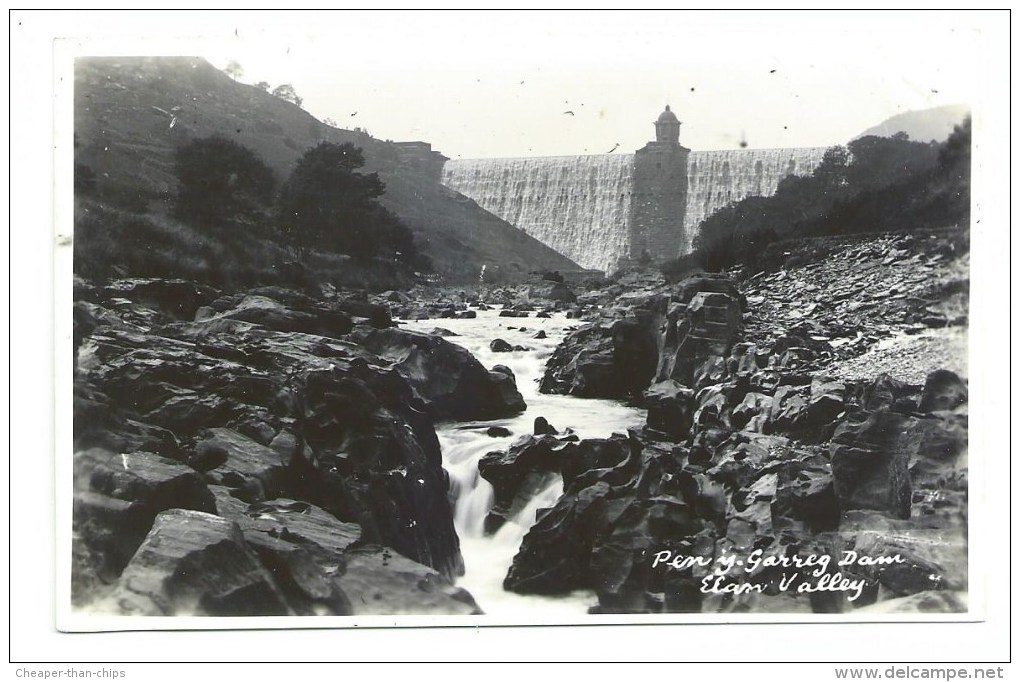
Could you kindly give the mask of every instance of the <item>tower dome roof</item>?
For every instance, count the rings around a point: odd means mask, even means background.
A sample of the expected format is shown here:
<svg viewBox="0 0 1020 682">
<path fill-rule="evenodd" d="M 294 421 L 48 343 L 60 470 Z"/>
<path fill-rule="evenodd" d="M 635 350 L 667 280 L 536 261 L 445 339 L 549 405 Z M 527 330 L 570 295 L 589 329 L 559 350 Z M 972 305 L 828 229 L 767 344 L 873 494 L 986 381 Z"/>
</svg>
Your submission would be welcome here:
<svg viewBox="0 0 1020 682">
<path fill-rule="evenodd" d="M 667 104 L 664 111 L 658 116 L 657 122 L 677 122 L 678 120 L 677 116 L 672 112 L 670 106 Z"/>
</svg>

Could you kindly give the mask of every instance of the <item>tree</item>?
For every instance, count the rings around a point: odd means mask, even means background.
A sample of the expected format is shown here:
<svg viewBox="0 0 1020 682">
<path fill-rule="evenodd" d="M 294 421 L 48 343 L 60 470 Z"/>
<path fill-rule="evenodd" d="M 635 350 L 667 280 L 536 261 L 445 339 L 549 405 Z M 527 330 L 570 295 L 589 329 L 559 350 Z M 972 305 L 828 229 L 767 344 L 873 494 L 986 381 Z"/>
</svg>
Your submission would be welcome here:
<svg viewBox="0 0 1020 682">
<path fill-rule="evenodd" d="M 182 218 L 205 224 L 246 216 L 263 209 L 271 204 L 275 185 L 275 178 L 271 169 L 251 150 L 223 136 L 216 135 L 194 140 L 175 151 L 175 169 L 179 185 L 176 212 Z"/>
<path fill-rule="evenodd" d="M 259 88 L 264 91 L 268 91 L 270 87 L 270 83 L 266 81 L 260 81 L 256 83 L 255 82 L 254 86 Z"/>
<path fill-rule="evenodd" d="M 364 165 L 364 157 L 361 149 L 349 143 L 340 144 L 324 142 L 306 151 L 281 189 L 279 204 L 279 218 L 282 230 L 302 256 L 314 247 L 338 251 L 360 260 L 383 255 L 412 265 L 419 258 L 411 232 L 390 212 L 376 202 L 386 189 L 376 173 L 364 174 L 357 171 Z"/>
<path fill-rule="evenodd" d="M 281 84 L 272 91 L 273 95 L 282 99 L 292 102 L 300 107 L 303 101 L 303 99 L 297 95 L 296 91 L 292 85 L 288 84 Z"/>
<path fill-rule="evenodd" d="M 231 60 L 225 68 L 225 72 L 235 81 L 239 79 L 243 74 L 243 69 L 239 62 Z"/>
</svg>

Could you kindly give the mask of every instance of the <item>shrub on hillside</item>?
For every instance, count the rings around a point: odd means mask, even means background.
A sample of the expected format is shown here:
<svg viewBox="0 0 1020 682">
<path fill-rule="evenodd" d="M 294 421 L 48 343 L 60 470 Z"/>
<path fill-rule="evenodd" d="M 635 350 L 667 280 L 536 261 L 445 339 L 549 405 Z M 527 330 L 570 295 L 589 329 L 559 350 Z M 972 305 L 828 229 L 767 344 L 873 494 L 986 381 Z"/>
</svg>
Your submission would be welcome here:
<svg viewBox="0 0 1020 682">
<path fill-rule="evenodd" d="M 811 176 L 784 178 L 772 197 L 751 197 L 724 207 L 702 222 L 693 243 L 697 259 L 707 270 L 716 271 L 742 264 L 752 274 L 764 267 L 763 255 L 771 243 L 784 239 L 825 235 L 844 235 L 894 229 L 916 229 L 968 224 L 969 158 L 963 151 L 969 149 L 969 123 L 964 125 L 944 144 L 910 142 L 904 134 L 888 138 L 870 136 L 859 138 L 845 147 L 831 147 Z"/>
<path fill-rule="evenodd" d="M 257 215 L 271 206 L 274 196 L 275 178 L 271 169 L 251 150 L 223 136 L 216 135 L 211 137 L 196 139 L 181 147 L 175 152 L 175 170 L 179 185 L 175 213 L 182 219 L 208 225 Z"/>
</svg>

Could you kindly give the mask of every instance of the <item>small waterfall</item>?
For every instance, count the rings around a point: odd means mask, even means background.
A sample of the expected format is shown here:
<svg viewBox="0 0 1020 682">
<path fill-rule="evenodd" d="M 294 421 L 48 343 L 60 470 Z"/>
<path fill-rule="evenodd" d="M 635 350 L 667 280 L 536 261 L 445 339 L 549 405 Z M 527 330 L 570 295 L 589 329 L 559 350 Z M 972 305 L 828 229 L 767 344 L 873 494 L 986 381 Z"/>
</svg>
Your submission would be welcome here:
<svg viewBox="0 0 1020 682">
<path fill-rule="evenodd" d="M 511 223 L 586 268 L 607 270 L 615 266 L 618 256 L 626 251 L 629 242 L 628 228 L 634 169 L 634 154 L 462 160 L 449 160 L 444 167 L 443 184 L 475 200 L 481 207 Z"/>
<path fill-rule="evenodd" d="M 532 433 L 534 419 L 541 415 L 561 431 L 570 427 L 582 438 L 601 438 L 645 422 L 645 411 L 612 401 L 539 394 L 538 387 L 546 362 L 567 331 L 578 323 L 560 314 L 547 318 L 499 318 L 498 311 L 478 311 L 478 318 L 462 320 L 446 319 L 400 323 L 403 328 L 425 332 L 439 324 L 457 334 L 447 339 L 467 349 L 488 369 L 499 363 L 510 367 L 529 409 L 511 418 L 480 422 L 437 424 L 436 429 L 443 452 L 444 468 L 449 472 L 455 523 L 467 572 L 457 583 L 469 591 L 487 614 L 534 616 L 578 616 L 598 601 L 592 592 L 582 591 L 559 597 L 519 595 L 502 590 L 502 583 L 523 539 L 541 509 L 552 507 L 563 493 L 562 479 L 557 475 L 491 537 L 483 534 L 484 521 L 493 503 L 493 488 L 478 472 L 478 461 L 489 451 L 506 449 L 520 436 Z M 501 353 L 492 353 L 488 344 L 497 337 L 530 350 Z M 510 437 L 490 437 L 486 432 L 490 426 L 501 426 L 512 432 Z M 545 339 L 533 338 L 540 329 L 546 333 Z"/>
</svg>

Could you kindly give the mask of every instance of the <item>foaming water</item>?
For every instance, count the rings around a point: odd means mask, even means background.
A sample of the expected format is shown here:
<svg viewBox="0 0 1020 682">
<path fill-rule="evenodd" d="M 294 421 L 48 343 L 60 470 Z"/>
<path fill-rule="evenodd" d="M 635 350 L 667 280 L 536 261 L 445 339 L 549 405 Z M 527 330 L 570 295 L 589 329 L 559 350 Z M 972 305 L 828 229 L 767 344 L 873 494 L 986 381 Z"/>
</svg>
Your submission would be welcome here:
<svg viewBox="0 0 1020 682">
<path fill-rule="evenodd" d="M 444 466 L 450 474 L 455 521 L 467 572 L 457 583 L 469 591 L 486 614 L 511 615 L 578 615 L 597 603 L 593 591 L 579 591 L 562 597 L 526 596 L 504 591 L 501 585 L 526 533 L 534 523 L 540 510 L 553 506 L 562 493 L 562 480 L 551 475 L 549 484 L 492 536 L 483 535 L 484 520 L 493 503 L 493 487 L 478 474 L 478 462 L 487 452 L 505 449 L 520 436 L 532 433 L 534 419 L 541 415 L 560 431 L 570 427 L 582 438 L 603 438 L 644 422 L 645 411 L 613 401 L 540 394 L 538 388 L 547 360 L 569 329 L 580 324 L 559 314 L 549 318 L 500 318 L 497 311 L 479 311 L 476 320 L 429 320 L 400 323 L 405 329 L 428 332 L 438 326 L 459 334 L 446 339 L 469 350 L 487 369 L 501 363 L 511 369 L 529 409 L 511 418 L 480 422 L 438 423 L 436 429 L 443 452 Z M 494 354 L 489 348 L 490 342 L 497 337 L 528 350 Z M 510 431 L 512 436 L 493 438 L 485 433 L 490 426 L 502 426 Z M 532 338 L 542 329 L 546 339 Z"/>
</svg>

